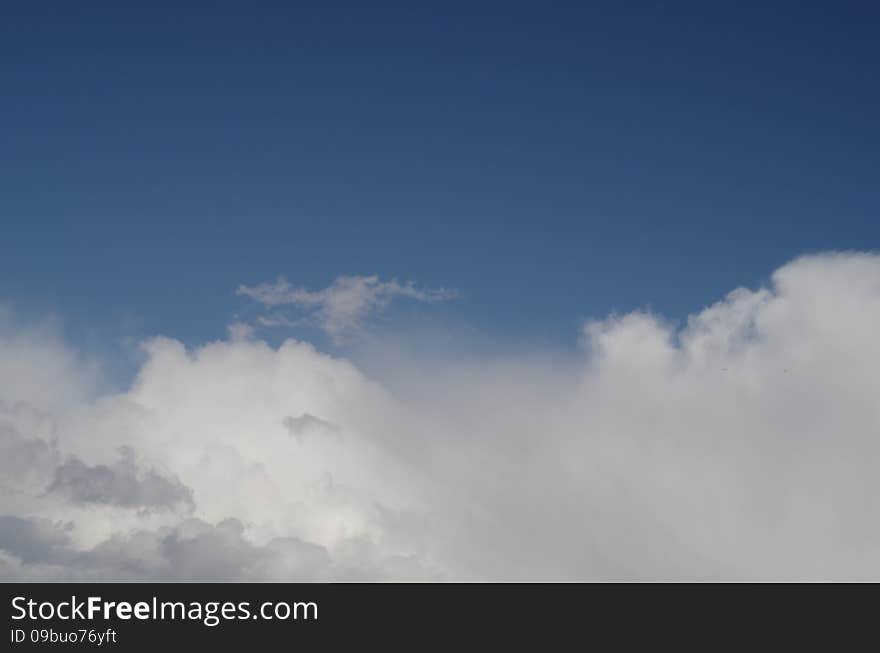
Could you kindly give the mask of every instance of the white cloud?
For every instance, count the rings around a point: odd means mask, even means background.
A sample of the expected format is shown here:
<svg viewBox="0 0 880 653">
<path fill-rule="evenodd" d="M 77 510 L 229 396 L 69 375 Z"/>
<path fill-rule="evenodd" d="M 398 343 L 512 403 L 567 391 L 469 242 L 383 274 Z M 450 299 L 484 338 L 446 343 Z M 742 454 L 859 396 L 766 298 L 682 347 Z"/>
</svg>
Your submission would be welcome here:
<svg viewBox="0 0 880 653">
<path fill-rule="evenodd" d="M 677 329 L 656 316 L 637 312 L 585 325 L 586 351 L 574 375 L 554 362 L 461 360 L 440 365 L 422 358 L 397 373 L 420 391 L 399 395 L 352 364 L 290 339 L 277 348 L 248 336 L 191 348 L 162 337 L 146 344 L 147 359 L 131 389 L 90 401 L 85 393 L 45 389 L 78 400 L 34 407 L 12 384 L 13 374 L 40 378 L 51 352 L 64 362 L 79 358 L 60 342 L 36 351 L 18 336 L 0 335 L 0 450 L 0 577 L 30 579 L 409 579 L 880 579 L 880 479 L 875 470 L 880 451 L 880 257 L 866 254 L 833 254 L 797 259 L 778 270 L 766 290 L 736 290 Z M 105 468 L 95 502 L 50 489 L 71 456 L 88 472 Z M 119 466 L 120 447 L 136 452 L 137 465 Z M 74 369 L 58 383 L 79 378 Z"/>
<path fill-rule="evenodd" d="M 329 287 L 315 291 L 291 286 L 283 277 L 272 283 L 265 283 L 250 287 L 242 285 L 236 290 L 237 294 L 246 296 L 268 307 L 295 306 L 306 312 L 314 322 L 334 338 L 338 339 L 361 328 L 364 320 L 370 314 L 385 308 L 394 300 L 402 298 L 429 303 L 444 301 L 455 297 L 455 292 L 444 289 L 425 289 L 416 287 L 412 281 L 401 283 L 395 279 L 385 282 L 374 276 L 339 276 Z M 260 317 L 259 321 L 262 326 L 291 326 L 299 323 L 283 314 L 277 313 Z"/>
<path fill-rule="evenodd" d="M 0 398 L 8 402 L 23 402 L 35 408 L 52 410 L 65 407 L 82 401 L 95 392 L 98 366 L 62 343 L 58 327 L 53 319 L 43 324 L 22 323 L 15 320 L 11 310 L 0 305 L 0 381 L 3 385 Z"/>
</svg>

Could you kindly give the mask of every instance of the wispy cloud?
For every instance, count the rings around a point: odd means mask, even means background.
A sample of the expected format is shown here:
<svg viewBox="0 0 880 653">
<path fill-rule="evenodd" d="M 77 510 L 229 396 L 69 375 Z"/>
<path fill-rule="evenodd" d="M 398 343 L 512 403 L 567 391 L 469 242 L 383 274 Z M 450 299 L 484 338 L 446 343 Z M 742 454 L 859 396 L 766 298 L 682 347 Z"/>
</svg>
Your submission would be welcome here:
<svg viewBox="0 0 880 653">
<path fill-rule="evenodd" d="M 268 307 L 294 306 L 306 313 L 306 320 L 316 324 L 336 340 L 362 328 L 364 321 L 370 314 L 380 311 L 397 299 L 407 299 L 425 303 L 432 303 L 449 300 L 457 296 L 454 291 L 446 289 L 419 288 L 411 281 L 401 283 L 397 280 L 381 281 L 377 275 L 365 276 L 340 276 L 329 286 L 319 291 L 293 286 L 285 279 L 281 277 L 273 283 L 265 283 L 254 286 L 240 285 L 236 291 L 238 295 L 246 296 Z M 289 326 L 301 324 L 302 320 L 293 319 L 286 315 L 277 313 L 257 318 L 262 326 Z"/>
</svg>

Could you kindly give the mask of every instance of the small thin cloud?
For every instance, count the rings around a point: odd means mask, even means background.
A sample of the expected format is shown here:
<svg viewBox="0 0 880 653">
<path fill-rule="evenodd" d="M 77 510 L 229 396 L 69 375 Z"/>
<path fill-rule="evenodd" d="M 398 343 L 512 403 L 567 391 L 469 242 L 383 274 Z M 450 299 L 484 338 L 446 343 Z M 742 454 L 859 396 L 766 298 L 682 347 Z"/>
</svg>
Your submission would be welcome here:
<svg viewBox="0 0 880 653">
<path fill-rule="evenodd" d="M 294 306 L 305 312 L 308 320 L 321 328 L 336 340 L 361 329 L 367 316 L 385 309 L 393 300 L 406 299 L 426 303 L 433 303 L 450 300 L 457 295 L 454 291 L 442 288 L 436 289 L 417 287 L 412 281 L 400 282 L 395 279 L 383 281 L 377 275 L 365 276 L 340 276 L 329 286 L 320 290 L 310 290 L 292 285 L 282 277 L 274 282 L 251 286 L 239 285 L 236 294 L 248 297 L 268 307 Z M 292 325 L 301 322 L 277 313 L 257 319 L 263 326 Z"/>
</svg>

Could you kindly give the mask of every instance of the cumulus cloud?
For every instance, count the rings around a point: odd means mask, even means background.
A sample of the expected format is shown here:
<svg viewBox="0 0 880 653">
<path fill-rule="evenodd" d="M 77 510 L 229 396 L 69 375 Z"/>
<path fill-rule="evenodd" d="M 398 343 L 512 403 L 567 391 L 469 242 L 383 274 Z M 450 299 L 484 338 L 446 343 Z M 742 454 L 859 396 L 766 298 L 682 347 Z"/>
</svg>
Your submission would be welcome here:
<svg viewBox="0 0 880 653">
<path fill-rule="evenodd" d="M 377 275 L 367 276 L 339 276 L 329 287 L 314 291 L 292 286 L 282 277 L 273 283 L 265 283 L 251 287 L 240 284 L 236 294 L 246 296 L 268 307 L 294 306 L 304 311 L 312 321 L 334 338 L 338 339 L 361 328 L 363 321 L 369 314 L 385 308 L 395 299 L 406 299 L 429 303 L 444 301 L 455 297 L 455 292 L 445 289 L 431 289 L 419 288 L 411 281 L 401 283 L 396 280 L 381 281 Z M 259 317 L 259 321 L 262 326 L 289 326 L 298 322 L 283 314 L 276 313 Z"/>
<path fill-rule="evenodd" d="M 566 364 L 529 355 L 487 362 L 470 354 L 441 364 L 426 357 L 402 365 L 395 384 L 365 375 L 355 364 L 291 339 L 274 348 L 250 335 L 189 348 L 167 337 L 145 343 L 146 361 L 129 389 L 100 397 L 64 392 L 65 401 L 34 405 L 12 388 L 12 375 L 40 375 L 46 352 L 30 357 L 14 338 L 0 346 L 0 450 L 0 526 L 0 576 L 9 579 L 403 580 L 774 579 L 880 579 L 880 483 L 875 470 L 880 450 L 880 257 L 869 254 L 827 254 L 800 258 L 775 271 L 767 288 L 735 290 L 678 326 L 644 311 L 584 324 L 582 357 Z M 64 362 L 78 359 L 63 342 L 51 345 Z M 65 362 L 66 381 L 79 373 Z"/>
</svg>

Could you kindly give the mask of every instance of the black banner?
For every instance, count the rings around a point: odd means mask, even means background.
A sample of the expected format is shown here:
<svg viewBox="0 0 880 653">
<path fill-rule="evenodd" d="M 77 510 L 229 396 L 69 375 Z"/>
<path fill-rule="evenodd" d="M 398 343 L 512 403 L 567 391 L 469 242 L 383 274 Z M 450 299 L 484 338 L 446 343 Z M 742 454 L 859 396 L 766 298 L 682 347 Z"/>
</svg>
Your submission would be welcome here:
<svg viewBox="0 0 880 653">
<path fill-rule="evenodd" d="M 713 646 L 731 642 L 752 646 L 803 640 L 840 647 L 847 638 L 872 637 L 875 587 L 860 585 L 743 585 L 427 584 L 5 584 L 4 589 L 7 651 L 37 648 L 117 650 L 156 650 L 160 647 L 283 647 L 356 645 L 407 648 L 441 645 L 467 648 L 478 643 L 530 645 L 542 650 L 599 646 L 602 642 L 625 645 L 691 644 Z"/>
</svg>

